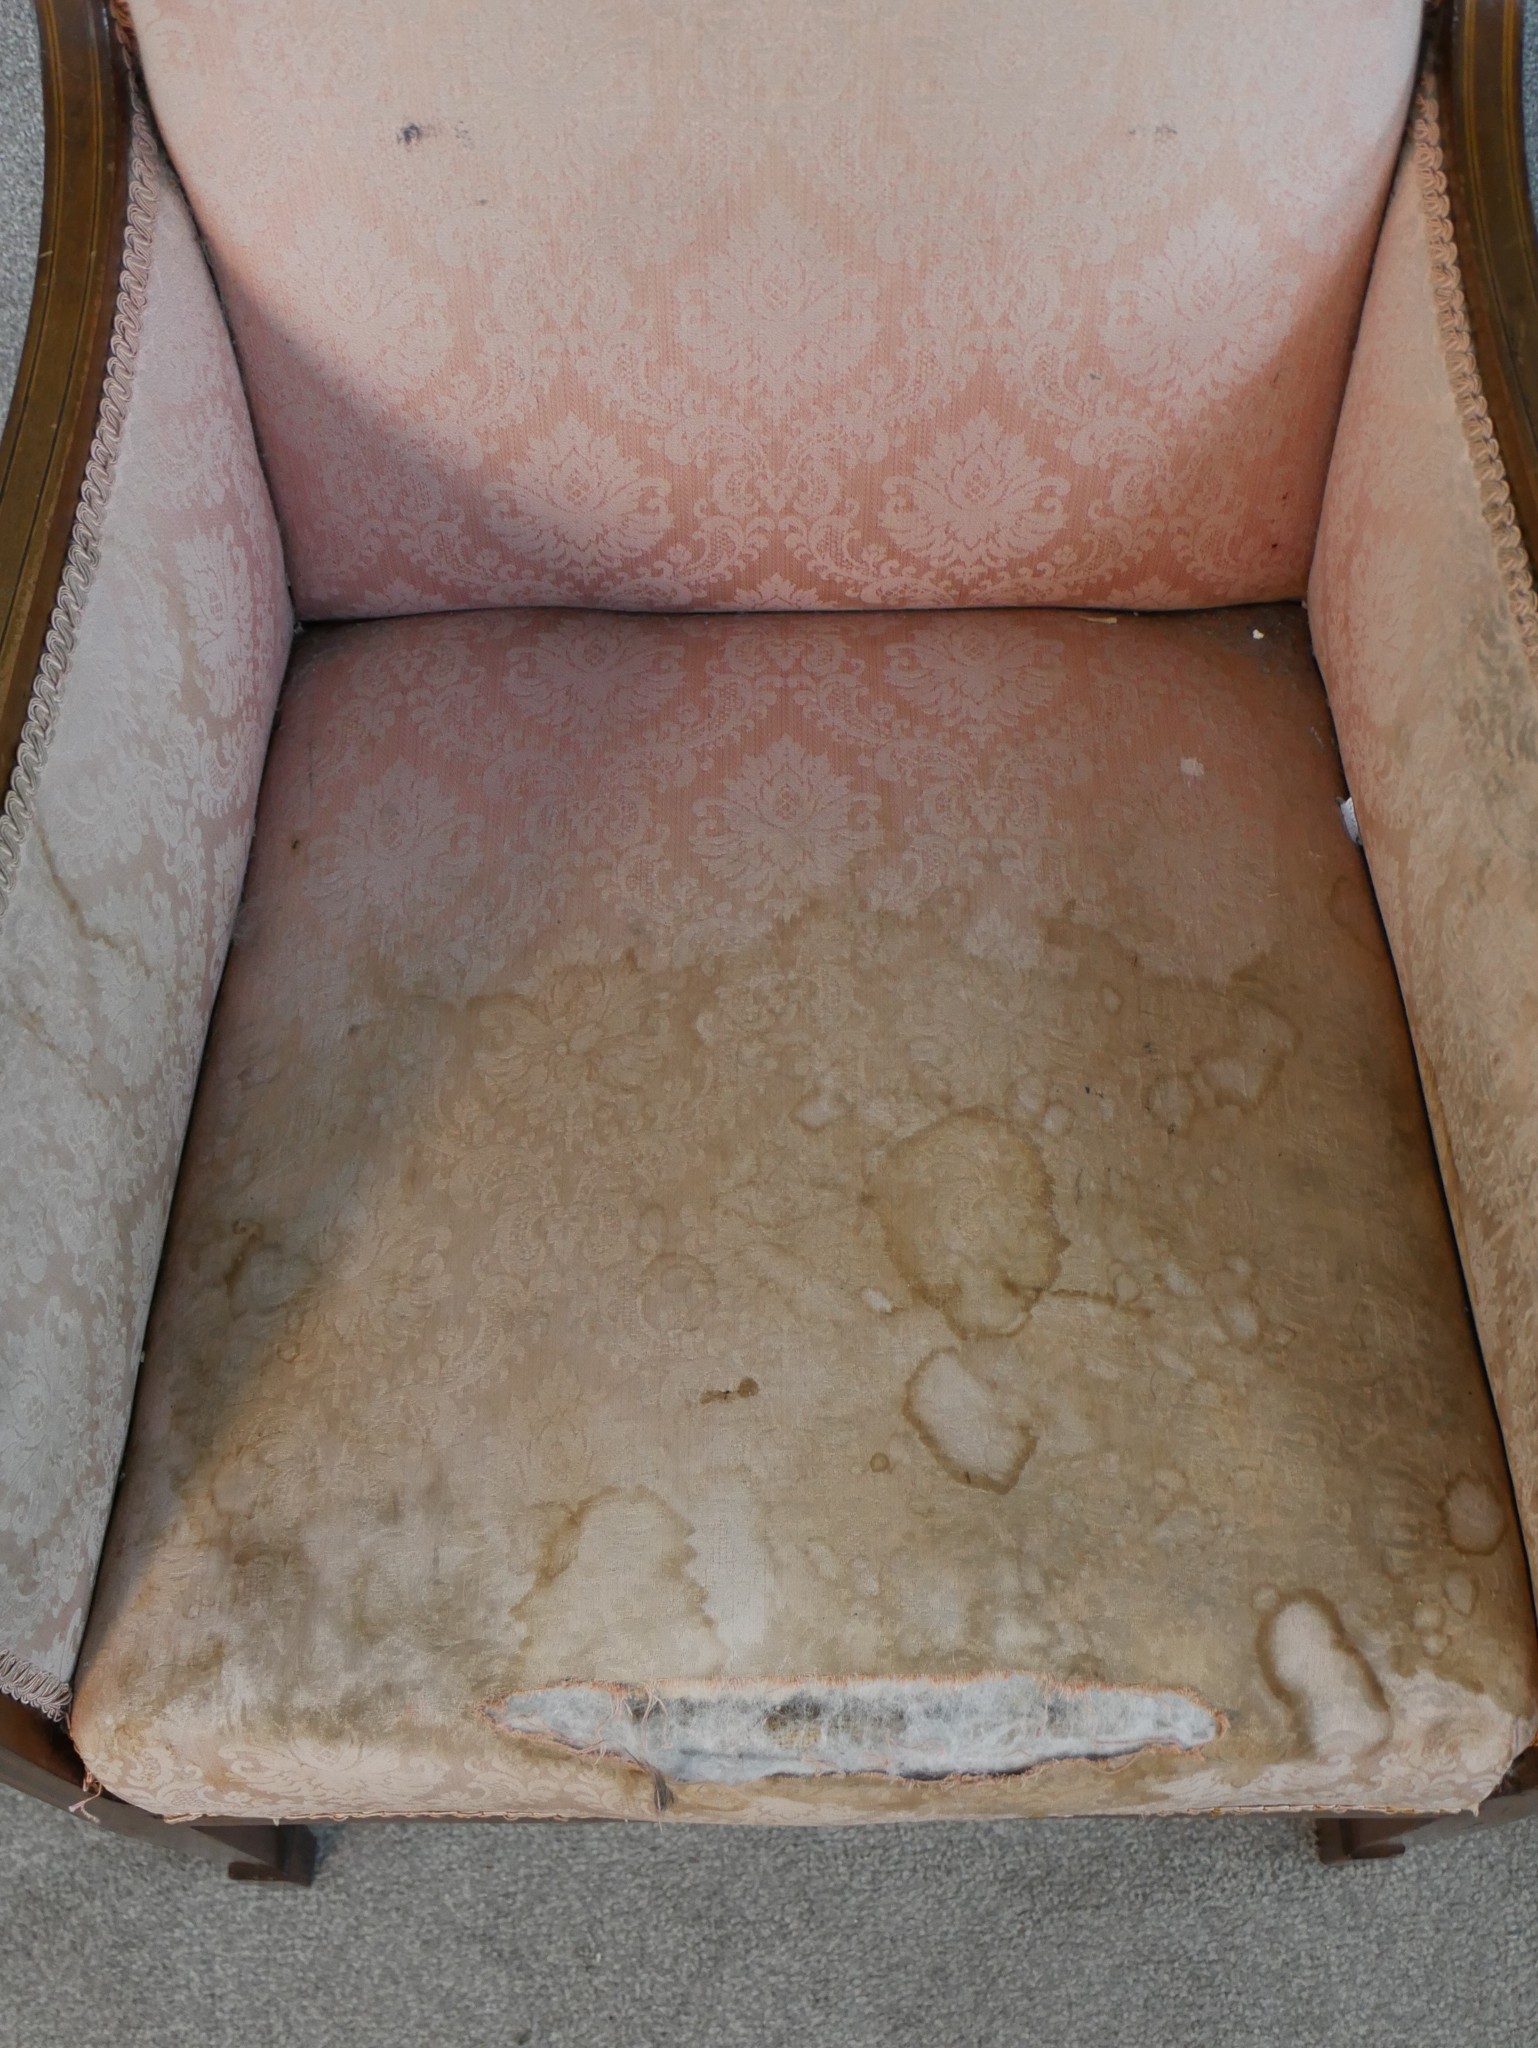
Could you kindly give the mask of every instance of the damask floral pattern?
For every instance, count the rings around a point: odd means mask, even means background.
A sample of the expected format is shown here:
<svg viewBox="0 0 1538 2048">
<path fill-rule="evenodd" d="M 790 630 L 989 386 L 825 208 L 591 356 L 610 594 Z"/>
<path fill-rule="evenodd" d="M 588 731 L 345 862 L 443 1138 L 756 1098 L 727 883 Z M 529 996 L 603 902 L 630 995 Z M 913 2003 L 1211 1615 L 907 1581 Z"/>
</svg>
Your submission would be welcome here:
<svg viewBox="0 0 1538 2048">
<path fill-rule="evenodd" d="M 678 335 L 701 375 L 716 378 L 758 405 L 770 421 L 784 419 L 795 409 L 805 387 L 817 391 L 853 374 L 871 352 L 878 338 L 875 282 L 857 275 L 815 227 L 800 223 L 778 199 L 753 222 L 731 227 L 724 252 L 710 259 L 704 274 L 686 284 L 677 319 Z"/>
<path fill-rule="evenodd" d="M 1533 963 L 1538 957 L 1538 600 L 1478 378 L 1451 229 L 1434 100 L 1419 105 L 1378 253 L 1330 478 L 1309 604 L 1367 857 L 1405 995 L 1484 1352 L 1532 1555 L 1538 1556 L 1538 1091 Z"/>
<path fill-rule="evenodd" d="M 1162 250 L 1144 259 L 1135 278 L 1112 287 L 1107 337 L 1113 361 L 1127 381 L 1173 404 L 1194 397 L 1213 398 L 1259 375 L 1286 347 L 1294 329 L 1299 278 L 1277 264 L 1274 251 L 1257 225 L 1241 218 L 1226 197 L 1209 203 L 1193 220 L 1172 230 Z"/>
<path fill-rule="evenodd" d="M 1088 603 L 1167 608 L 1302 593 L 1334 422 L 1418 45 L 1419 0 L 1198 0 L 1177 15 L 1104 0 L 1048 10 L 993 0 L 686 0 L 662 16 L 644 0 L 392 5 L 389 18 L 280 0 L 131 0 L 154 107 L 214 253 L 306 615 L 357 617 L 468 605 L 568 602 L 657 611 Z"/>
<path fill-rule="evenodd" d="M 788 909 L 798 908 L 812 892 L 838 886 L 856 856 L 880 843 L 874 794 L 853 792 L 849 779 L 833 771 L 825 757 L 809 753 L 796 739 L 784 735 L 745 763 L 719 796 L 699 798 L 693 807 L 700 822 L 693 836 L 694 847 L 709 874 L 750 904 L 771 902 Z"/>
<path fill-rule="evenodd" d="M 1394 980 L 1359 854 L 1339 824 L 1340 781 L 1298 606 L 1157 621 L 1021 612 L 673 620 L 553 611 L 474 612 L 307 632 L 280 705 L 245 898 L 209 1042 L 72 1729 L 107 1785 L 156 1810 L 234 1815 L 467 1811 L 760 1820 L 1470 1802 L 1526 1742 L 1538 1710 L 1538 1642 L 1498 1435 L 1472 1341 Z M 1059 1701 L 1070 1725 L 1040 1769 L 924 1782 L 862 1767 L 787 1777 L 733 1754 L 663 1782 L 624 1747 L 561 1737 L 560 1701 L 682 1699 L 692 1714 L 799 1699 L 960 1700 L 1004 1674 Z M 1146 1729 L 1111 1757 L 1073 1744 L 1073 1718 L 1109 1697 Z"/>
<path fill-rule="evenodd" d="M 68 657 L 38 682 L 0 837 L 0 1385 L 0 1686 L 57 1713 L 65 1706 L 115 1483 L 177 1160 L 246 857 L 272 707 L 289 648 L 290 618 L 277 535 L 226 331 L 181 196 L 139 132 L 121 304 L 101 424 L 53 637 Z"/>
</svg>

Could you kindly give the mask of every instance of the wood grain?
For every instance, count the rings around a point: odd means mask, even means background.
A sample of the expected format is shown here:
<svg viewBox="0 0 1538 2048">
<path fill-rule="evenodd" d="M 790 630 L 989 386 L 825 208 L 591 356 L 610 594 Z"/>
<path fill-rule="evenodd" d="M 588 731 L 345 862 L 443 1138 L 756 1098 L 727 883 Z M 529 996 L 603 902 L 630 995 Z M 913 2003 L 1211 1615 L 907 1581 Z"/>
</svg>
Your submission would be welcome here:
<svg viewBox="0 0 1538 2048">
<path fill-rule="evenodd" d="M 1523 0 L 1452 0 L 1443 10 L 1437 49 L 1439 107 L 1453 224 L 1481 380 L 1530 561 L 1538 538 L 1538 251 L 1525 152 L 1522 101 Z"/>
<path fill-rule="evenodd" d="M 37 273 L 26 339 L 0 453 L 0 788 L 6 787 L 62 574 L 105 375 L 121 262 L 127 198 L 131 119 L 127 66 L 103 0 L 37 0 L 46 130 L 45 179 Z"/>
</svg>

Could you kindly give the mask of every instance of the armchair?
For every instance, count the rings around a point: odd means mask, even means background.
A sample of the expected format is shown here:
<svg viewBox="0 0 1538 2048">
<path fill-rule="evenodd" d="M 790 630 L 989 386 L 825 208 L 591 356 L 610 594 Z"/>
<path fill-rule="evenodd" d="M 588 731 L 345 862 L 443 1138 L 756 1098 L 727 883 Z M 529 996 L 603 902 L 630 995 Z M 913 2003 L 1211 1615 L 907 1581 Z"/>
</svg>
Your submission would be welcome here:
<svg viewBox="0 0 1538 2048">
<path fill-rule="evenodd" d="M 1415 0 L 1140 10 L 732 5 L 333 9 L 46 0 L 52 222 L 0 476 L 0 745 L 0 1670 L 13 1781 L 188 1840 L 244 1876 L 306 1877 L 305 1819 L 413 1814 L 803 1823 L 1078 1813 L 1315 1812 L 1329 1856 L 1393 1853 L 1410 1825 L 1526 1799 L 1538 1656 L 1524 1529 L 1538 1529 L 1536 604 L 1530 571 L 1538 254 L 1521 176 L 1515 0 L 1451 6 L 1425 71 Z"/>
</svg>

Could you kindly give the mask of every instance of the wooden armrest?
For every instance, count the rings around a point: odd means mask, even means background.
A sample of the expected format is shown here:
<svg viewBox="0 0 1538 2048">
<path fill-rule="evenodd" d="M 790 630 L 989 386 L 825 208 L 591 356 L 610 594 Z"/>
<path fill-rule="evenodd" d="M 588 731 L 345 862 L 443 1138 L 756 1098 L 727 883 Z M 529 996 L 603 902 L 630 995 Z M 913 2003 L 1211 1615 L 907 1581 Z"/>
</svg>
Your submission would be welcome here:
<svg viewBox="0 0 1538 2048">
<path fill-rule="evenodd" d="M 8 788 L 32 688 L 64 570 L 105 377 L 122 260 L 132 128 L 128 67 L 105 0 L 37 0 L 46 128 L 45 181 L 37 271 L 26 338 L 0 451 L 0 795 Z"/>
<path fill-rule="evenodd" d="M 1439 112 L 1453 223 L 1481 380 L 1530 561 L 1538 538 L 1538 251 L 1524 142 L 1523 109 L 1523 0 L 1450 0 L 1443 10 L 1437 49 Z"/>
</svg>

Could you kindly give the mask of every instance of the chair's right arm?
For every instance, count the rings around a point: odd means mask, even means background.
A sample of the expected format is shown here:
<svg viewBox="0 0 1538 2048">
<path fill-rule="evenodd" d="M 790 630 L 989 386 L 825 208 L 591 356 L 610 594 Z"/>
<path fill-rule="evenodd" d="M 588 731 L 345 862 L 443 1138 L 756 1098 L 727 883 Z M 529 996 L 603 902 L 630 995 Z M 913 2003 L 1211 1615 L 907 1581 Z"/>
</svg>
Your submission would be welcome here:
<svg viewBox="0 0 1538 2048">
<path fill-rule="evenodd" d="M 1538 1561 L 1538 602 L 1530 563 L 1538 528 L 1538 260 L 1522 135 L 1522 0 L 1451 0 L 1439 25 L 1438 61 L 1417 105 L 1380 242 L 1332 460 L 1309 592 L 1310 618 L 1363 841 L 1398 971 L 1530 1554 Z"/>
</svg>

